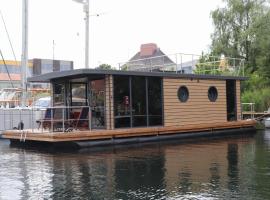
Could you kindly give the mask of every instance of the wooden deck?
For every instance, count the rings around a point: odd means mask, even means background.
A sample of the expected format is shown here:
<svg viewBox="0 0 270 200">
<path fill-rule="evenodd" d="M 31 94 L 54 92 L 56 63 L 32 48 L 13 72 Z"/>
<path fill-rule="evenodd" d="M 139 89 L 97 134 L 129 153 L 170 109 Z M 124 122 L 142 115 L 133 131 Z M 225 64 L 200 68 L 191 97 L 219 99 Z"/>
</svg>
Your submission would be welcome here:
<svg viewBox="0 0 270 200">
<path fill-rule="evenodd" d="M 18 130 L 8 130 L 3 132 L 2 137 L 5 138 L 15 140 L 20 140 L 25 139 L 25 141 L 41 141 L 54 143 L 56 142 L 79 141 L 112 139 L 123 138 L 139 137 L 144 136 L 154 136 L 170 134 L 192 133 L 208 131 L 214 131 L 230 129 L 239 129 L 243 128 L 254 127 L 257 121 L 251 120 L 243 120 L 241 121 L 232 122 L 214 123 L 210 123 L 198 125 L 177 126 L 163 127 L 156 127 L 136 128 L 132 128 L 109 130 L 96 130 L 64 132 L 41 132 L 37 130 L 23 130 L 23 132 Z"/>
</svg>

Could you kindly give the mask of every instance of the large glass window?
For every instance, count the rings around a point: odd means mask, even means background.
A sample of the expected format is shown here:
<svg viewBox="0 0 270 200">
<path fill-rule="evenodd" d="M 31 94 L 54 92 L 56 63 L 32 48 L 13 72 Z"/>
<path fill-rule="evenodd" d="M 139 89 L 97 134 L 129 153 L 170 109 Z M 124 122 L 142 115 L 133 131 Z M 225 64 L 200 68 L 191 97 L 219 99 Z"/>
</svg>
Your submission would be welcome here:
<svg viewBox="0 0 270 200">
<path fill-rule="evenodd" d="M 64 98 L 65 96 L 65 84 L 63 83 L 56 83 L 55 85 L 54 83 L 53 92 L 53 105 L 56 106 L 64 106 L 65 104 Z"/>
<path fill-rule="evenodd" d="M 86 90 L 86 84 L 84 83 L 71 83 L 71 106 L 85 106 L 87 105 Z"/>
<path fill-rule="evenodd" d="M 133 127 L 143 126 L 147 126 L 146 99 L 146 78 L 144 77 L 132 77 L 132 124 Z"/>
<path fill-rule="evenodd" d="M 130 111 L 130 84 L 129 80 L 130 80 L 128 76 L 115 76 L 114 79 L 114 104 L 115 124 L 115 128 L 128 127 L 130 127 L 131 124 L 130 123 L 131 118 Z"/>
<path fill-rule="evenodd" d="M 150 126 L 162 125 L 162 86 L 161 88 L 162 79 L 158 77 L 142 77 L 130 76 L 132 77 L 124 76 L 114 76 L 114 104 L 115 124 L 115 128 L 125 127 L 129 127 Z"/>
<path fill-rule="evenodd" d="M 104 107 L 105 101 L 105 79 L 101 79 L 99 80 L 91 80 L 90 83 L 90 92 L 91 96 L 90 100 L 90 104 L 92 112 L 92 127 L 95 128 L 100 128 L 104 127 L 105 115 L 105 111 Z"/>
<path fill-rule="evenodd" d="M 148 100 L 149 126 L 160 125 L 162 125 L 162 85 L 161 78 L 157 77 L 148 77 Z"/>
</svg>

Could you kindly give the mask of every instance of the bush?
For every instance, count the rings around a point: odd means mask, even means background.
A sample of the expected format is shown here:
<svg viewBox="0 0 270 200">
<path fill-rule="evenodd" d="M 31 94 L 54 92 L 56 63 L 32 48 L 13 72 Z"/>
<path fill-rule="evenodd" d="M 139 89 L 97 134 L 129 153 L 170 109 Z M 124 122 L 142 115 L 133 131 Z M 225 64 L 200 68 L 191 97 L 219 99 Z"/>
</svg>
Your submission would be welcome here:
<svg viewBox="0 0 270 200">
<path fill-rule="evenodd" d="M 267 111 L 270 105 L 270 88 L 261 88 L 263 89 L 252 90 L 248 90 L 243 93 L 241 99 L 243 104 L 244 103 L 255 103 L 255 111 L 260 112 Z"/>
</svg>

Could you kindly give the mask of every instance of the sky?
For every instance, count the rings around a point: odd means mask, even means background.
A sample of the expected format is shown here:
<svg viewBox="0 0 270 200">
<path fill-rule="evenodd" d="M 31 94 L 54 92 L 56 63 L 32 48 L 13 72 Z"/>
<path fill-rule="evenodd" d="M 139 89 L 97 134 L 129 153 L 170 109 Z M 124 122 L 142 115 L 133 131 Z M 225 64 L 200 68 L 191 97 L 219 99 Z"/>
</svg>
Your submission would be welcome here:
<svg viewBox="0 0 270 200">
<path fill-rule="evenodd" d="M 202 51 L 207 52 L 211 43 L 211 35 L 213 28 L 210 12 L 218 7 L 222 5 L 222 0 L 111 0 L 90 0 L 90 15 L 101 14 L 98 16 L 90 16 L 89 55 L 90 69 L 104 63 L 117 66 L 117 63 L 128 61 L 133 55 L 139 51 L 141 44 L 148 43 L 156 43 L 165 54 L 184 53 L 189 53 L 200 54 Z M 29 58 L 41 58 L 65 60 L 73 60 L 75 68 L 84 68 L 84 51 L 85 31 L 83 5 L 71 0 L 29 0 L 29 47 L 28 45 Z M 2 13 L 11 39 L 17 60 L 21 60 L 22 27 L 22 0 L 0 0 L 0 10 Z M 14 60 L 2 20 L 0 18 L 0 48 L 6 60 Z"/>
</svg>

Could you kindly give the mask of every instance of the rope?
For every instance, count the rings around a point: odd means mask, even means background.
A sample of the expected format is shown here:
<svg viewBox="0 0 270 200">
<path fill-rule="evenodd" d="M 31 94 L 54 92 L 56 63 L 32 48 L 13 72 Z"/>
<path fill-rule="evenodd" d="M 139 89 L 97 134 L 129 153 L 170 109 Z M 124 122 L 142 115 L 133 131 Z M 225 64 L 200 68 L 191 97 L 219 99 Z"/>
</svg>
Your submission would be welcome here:
<svg viewBox="0 0 270 200">
<path fill-rule="evenodd" d="M 2 53 L 1 49 L 0 48 L 0 53 L 3 61 L 4 63 L 5 68 L 7 72 L 9 79 L 10 82 L 12 86 L 13 89 L 14 87 L 14 86 L 12 82 L 10 74 L 8 70 L 8 68 L 6 64 L 5 60 Z"/>
</svg>

